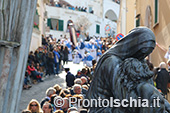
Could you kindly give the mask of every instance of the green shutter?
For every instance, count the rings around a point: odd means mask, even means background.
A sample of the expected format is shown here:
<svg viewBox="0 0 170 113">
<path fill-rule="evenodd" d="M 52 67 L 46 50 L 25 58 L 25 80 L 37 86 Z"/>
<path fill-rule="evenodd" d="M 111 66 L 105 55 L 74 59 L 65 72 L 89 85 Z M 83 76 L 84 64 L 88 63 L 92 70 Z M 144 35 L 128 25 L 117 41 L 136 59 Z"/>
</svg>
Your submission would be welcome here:
<svg viewBox="0 0 170 113">
<path fill-rule="evenodd" d="M 155 0 L 155 25 L 158 21 L 158 0 Z"/>
<path fill-rule="evenodd" d="M 57 30 L 62 31 L 63 31 L 63 20 L 58 20 L 59 22 L 59 29 Z"/>
<path fill-rule="evenodd" d="M 100 25 L 96 25 L 96 33 L 100 34 Z"/>
<path fill-rule="evenodd" d="M 136 21 L 136 27 L 140 26 L 140 18 L 137 18 Z"/>
<path fill-rule="evenodd" d="M 49 17 L 47 20 L 47 26 L 51 28 L 49 29 L 52 29 L 51 23 L 51 19 Z"/>
</svg>

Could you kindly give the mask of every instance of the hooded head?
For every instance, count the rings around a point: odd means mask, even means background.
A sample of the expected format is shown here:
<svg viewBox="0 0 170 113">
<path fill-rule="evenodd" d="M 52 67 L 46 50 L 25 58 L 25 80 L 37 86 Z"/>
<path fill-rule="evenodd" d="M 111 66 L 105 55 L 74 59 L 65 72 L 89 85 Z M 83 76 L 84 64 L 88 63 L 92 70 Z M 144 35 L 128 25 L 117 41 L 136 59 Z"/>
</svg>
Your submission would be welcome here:
<svg viewBox="0 0 170 113">
<path fill-rule="evenodd" d="M 107 58 L 112 55 L 114 55 L 118 57 L 122 60 L 126 59 L 127 58 L 135 58 L 139 60 L 142 60 L 152 52 L 155 46 L 155 37 L 153 32 L 149 29 L 145 27 L 137 27 L 139 28 L 134 28 L 134 29 L 130 31 L 128 35 L 121 39 L 113 46 L 107 51 L 106 51 L 100 59 L 97 67 L 100 66 L 103 61 Z"/>
<path fill-rule="evenodd" d="M 136 58 L 140 60 L 144 59 L 144 58 L 150 54 L 153 50 L 155 46 L 155 37 L 153 33 L 150 29 L 143 27 L 138 27 L 140 28 L 136 28 L 130 31 L 130 33 L 115 44 L 106 54 L 114 53 L 114 54 L 118 56 L 123 60 L 127 58 L 134 57 L 132 58 Z"/>
</svg>

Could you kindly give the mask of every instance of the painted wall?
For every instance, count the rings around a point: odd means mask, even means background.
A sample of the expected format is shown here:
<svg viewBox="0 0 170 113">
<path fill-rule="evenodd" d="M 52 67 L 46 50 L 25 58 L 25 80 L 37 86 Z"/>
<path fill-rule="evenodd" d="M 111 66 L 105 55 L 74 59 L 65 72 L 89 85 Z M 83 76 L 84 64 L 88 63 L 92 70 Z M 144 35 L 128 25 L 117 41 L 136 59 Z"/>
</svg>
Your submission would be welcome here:
<svg viewBox="0 0 170 113">
<path fill-rule="evenodd" d="M 163 0 L 165 1 L 159 0 L 159 13 L 158 20 L 159 20 L 158 24 L 155 25 L 154 22 L 154 1 L 156 0 L 133 0 L 133 3 L 132 0 L 126 0 L 126 6 L 127 10 L 126 14 L 122 14 L 124 13 L 120 12 L 118 23 L 118 32 L 122 30 L 120 29 L 123 29 L 121 25 L 123 24 L 122 20 L 123 19 L 121 18 L 126 16 L 126 33 L 130 30 L 134 28 L 135 23 L 136 19 L 134 18 L 137 15 L 140 14 L 140 25 L 143 26 L 147 25 L 146 23 L 150 24 L 150 28 L 154 33 L 156 37 L 157 46 L 155 48 L 150 58 L 151 62 L 157 67 L 162 61 L 167 62 L 167 59 L 164 58 L 164 56 L 168 49 L 168 47 L 170 44 L 170 15 L 168 15 L 168 12 L 170 12 L 170 1 L 168 0 Z M 147 19 L 147 10 L 149 6 L 151 10 L 150 15 L 150 20 Z M 121 12 L 122 5 L 121 3 L 120 10 Z M 135 16 L 135 11 L 136 13 L 136 15 Z"/>
<path fill-rule="evenodd" d="M 137 0 L 126 0 L 126 8 L 127 6 L 126 13 L 126 18 L 127 16 L 126 21 L 127 21 L 126 24 L 126 33 L 127 35 L 129 31 L 136 27 L 136 22 L 135 24 L 136 20 L 135 22 L 136 18 L 134 17 L 136 17 L 136 13 L 135 12 L 136 8 L 135 1 Z"/>
<path fill-rule="evenodd" d="M 136 27 L 136 22 L 135 24 L 136 20 L 136 17 L 135 19 L 136 15 L 136 4 L 135 6 L 136 0 L 123 0 L 121 1 L 120 12 L 117 24 L 118 24 L 117 27 L 118 25 L 117 30 L 118 31 L 116 32 L 121 33 L 125 35 L 129 33 L 128 32 L 132 29 Z"/>
<path fill-rule="evenodd" d="M 141 14 L 141 25 L 145 25 L 145 18 L 147 5 L 151 7 L 151 28 L 154 33 L 156 37 L 156 41 L 158 45 L 156 47 L 151 56 L 151 61 L 153 62 L 154 66 L 159 66 L 160 62 L 165 61 L 163 62 L 167 62 L 167 59 L 164 58 L 164 56 L 167 50 L 168 50 L 168 46 L 170 45 L 170 15 L 168 15 L 168 12 L 170 12 L 170 1 L 168 0 L 163 0 L 165 1 L 159 0 L 159 17 L 158 15 L 159 22 L 156 26 L 154 23 L 154 0 L 149 0 L 151 1 L 145 0 L 141 1 L 137 1 L 137 12 Z"/>
<path fill-rule="evenodd" d="M 40 38 L 41 40 L 41 35 L 39 34 L 41 34 L 39 30 L 35 28 L 33 28 L 32 36 L 30 45 L 30 49 L 28 50 L 33 51 L 35 51 L 40 45 L 41 47 L 41 42 Z"/>
</svg>

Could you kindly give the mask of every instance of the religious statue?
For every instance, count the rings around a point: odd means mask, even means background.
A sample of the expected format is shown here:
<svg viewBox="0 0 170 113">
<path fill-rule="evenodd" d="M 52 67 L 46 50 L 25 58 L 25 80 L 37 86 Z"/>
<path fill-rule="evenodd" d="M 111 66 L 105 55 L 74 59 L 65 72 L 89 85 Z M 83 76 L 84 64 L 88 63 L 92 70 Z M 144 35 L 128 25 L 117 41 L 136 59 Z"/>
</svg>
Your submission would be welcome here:
<svg viewBox="0 0 170 113">
<path fill-rule="evenodd" d="M 153 72 L 149 70 L 149 69 L 145 61 L 145 57 L 149 55 L 153 50 L 155 46 L 155 37 L 153 33 L 150 29 L 143 27 L 139 27 L 130 31 L 130 33 L 126 36 L 120 40 L 112 47 L 108 51 L 103 54 L 98 63 L 96 67 L 94 77 L 86 97 L 88 100 L 101 98 L 101 100 L 107 99 L 109 100 L 111 96 L 114 100 L 119 98 L 120 102 L 127 98 L 126 104 L 127 106 L 119 105 L 121 106 L 112 106 L 104 107 L 99 105 L 95 106 L 95 104 L 91 105 L 89 109 L 90 109 L 89 113 L 166 113 L 170 112 L 170 104 L 163 97 L 158 90 L 154 87 L 152 77 L 153 79 Z M 145 103 L 133 102 L 131 106 L 129 101 L 133 99 L 140 100 L 145 100 Z M 155 106 L 155 101 L 154 101 L 157 97 L 159 100 L 159 105 Z M 143 103 L 146 106 L 138 106 Z M 105 101 L 104 104 L 108 104 Z M 114 103 L 109 103 L 112 104 Z"/>
</svg>

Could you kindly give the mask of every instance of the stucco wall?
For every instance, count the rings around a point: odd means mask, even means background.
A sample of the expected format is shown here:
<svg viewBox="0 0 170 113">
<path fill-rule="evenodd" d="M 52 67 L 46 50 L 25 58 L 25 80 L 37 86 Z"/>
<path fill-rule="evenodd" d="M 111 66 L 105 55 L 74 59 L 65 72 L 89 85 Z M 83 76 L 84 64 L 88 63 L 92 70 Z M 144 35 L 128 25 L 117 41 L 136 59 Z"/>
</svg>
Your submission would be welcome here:
<svg viewBox="0 0 170 113">
<path fill-rule="evenodd" d="M 135 21 L 136 23 L 135 18 L 136 20 L 135 15 L 136 17 L 135 8 L 136 8 L 135 3 L 136 0 L 126 0 L 126 5 L 127 9 L 126 10 L 126 16 L 127 14 L 126 18 L 127 16 L 126 21 L 126 34 L 131 30 L 136 27 L 135 24 L 136 26 Z"/>
<path fill-rule="evenodd" d="M 164 56 L 166 52 L 167 49 L 168 51 L 168 47 L 170 44 L 170 15 L 168 14 L 170 11 L 169 5 L 170 7 L 170 1 L 168 0 L 159 0 L 159 15 L 158 20 L 159 18 L 159 22 L 155 27 L 154 20 L 154 0 L 137 0 L 137 14 L 141 14 L 141 20 L 140 24 L 143 25 L 145 25 L 145 17 L 147 5 L 151 7 L 151 28 L 154 33 L 156 37 L 156 41 L 158 45 L 156 47 L 151 56 L 151 60 L 154 65 L 155 66 L 159 66 L 159 63 L 163 61 L 165 62 L 168 60 L 164 58 Z"/>
<path fill-rule="evenodd" d="M 40 45 L 41 47 L 41 40 L 40 31 L 38 29 L 34 28 L 33 29 L 31 41 L 30 47 L 30 51 L 35 51 Z"/>
</svg>

